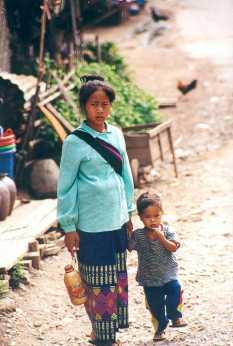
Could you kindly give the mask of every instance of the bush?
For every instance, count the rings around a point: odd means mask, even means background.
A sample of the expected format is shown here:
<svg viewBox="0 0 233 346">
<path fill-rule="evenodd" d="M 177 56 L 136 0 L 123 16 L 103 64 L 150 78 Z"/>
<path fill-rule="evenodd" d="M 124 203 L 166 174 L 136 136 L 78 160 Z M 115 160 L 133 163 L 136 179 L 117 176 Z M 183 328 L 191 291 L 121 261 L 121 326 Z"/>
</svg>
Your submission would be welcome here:
<svg viewBox="0 0 233 346">
<path fill-rule="evenodd" d="M 4 281 L 0 279 L 0 299 L 6 296 L 9 291 L 9 290 Z"/>
<path fill-rule="evenodd" d="M 11 268 L 9 272 L 10 278 L 9 283 L 11 288 L 12 287 L 14 289 L 18 288 L 21 282 L 23 282 L 25 278 L 25 272 L 23 268 L 22 264 L 18 263 L 16 265 Z"/>
<path fill-rule="evenodd" d="M 127 67 L 122 56 L 121 56 L 117 47 L 113 42 L 105 42 L 100 45 L 101 57 L 101 62 L 106 64 L 112 66 L 115 71 L 116 72 L 126 78 L 126 69 Z M 88 63 L 92 63 L 97 62 L 97 49 L 96 44 L 91 41 L 84 44 L 84 58 Z"/>
<path fill-rule="evenodd" d="M 89 63 L 85 62 L 79 63 L 76 69 L 75 74 L 72 79 L 75 84 L 75 88 L 68 93 L 78 107 L 78 92 L 81 85 L 80 77 L 85 74 L 97 74 L 102 75 L 109 84 L 114 88 L 117 97 L 113 105 L 111 114 L 109 118 L 110 123 L 123 127 L 139 124 L 143 124 L 160 121 L 157 102 L 154 97 L 148 94 L 137 86 L 131 79 L 126 71 L 123 59 L 116 56 L 114 61 L 114 45 L 108 44 L 108 48 L 105 49 L 105 60 L 109 62 L 109 64 L 103 63 Z M 54 130 L 51 131 L 51 126 L 45 118 L 43 123 L 36 137 L 50 142 L 54 152 L 53 158 L 57 161 L 59 160 L 61 149 L 61 144 Z M 80 110 L 78 115 L 74 113 L 74 110 L 64 99 L 60 98 L 54 101 L 54 104 L 57 110 L 76 128 L 83 118 Z M 47 70 L 46 79 L 49 86 L 56 84 L 50 72 L 53 71 L 61 78 L 65 77 L 65 72 L 61 69 L 57 69 L 53 61 L 47 58 L 46 61 Z"/>
<path fill-rule="evenodd" d="M 146 93 L 138 87 L 137 87 L 135 83 L 128 79 L 128 74 L 124 79 L 115 71 L 114 67 L 101 63 L 100 64 L 94 63 L 89 64 L 82 64 L 78 66 L 75 76 L 78 87 L 80 86 L 80 82 L 79 78 L 84 74 L 95 73 L 102 75 L 105 79 L 115 90 L 117 97 L 113 105 L 111 114 L 109 121 L 114 124 L 124 127 L 137 124 L 141 124 L 159 121 L 157 104 L 154 98 Z"/>
</svg>

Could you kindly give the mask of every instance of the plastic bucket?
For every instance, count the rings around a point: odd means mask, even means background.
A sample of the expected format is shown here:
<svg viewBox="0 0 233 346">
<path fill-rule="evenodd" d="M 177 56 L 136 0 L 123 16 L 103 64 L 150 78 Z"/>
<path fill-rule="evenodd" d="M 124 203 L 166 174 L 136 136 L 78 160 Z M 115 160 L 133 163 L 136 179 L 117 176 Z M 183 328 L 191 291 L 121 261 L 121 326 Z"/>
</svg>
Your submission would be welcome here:
<svg viewBox="0 0 233 346">
<path fill-rule="evenodd" d="M 16 143 L 15 142 L 15 136 L 12 130 L 10 129 L 8 129 L 3 132 L 1 130 L 0 141 L 0 146 L 4 146 L 8 145 Z"/>
<path fill-rule="evenodd" d="M 15 144 L 15 140 L 14 139 L 10 139 L 3 137 L 1 138 L 0 139 L 0 147 L 2 147 L 10 145 Z"/>
<path fill-rule="evenodd" d="M 13 151 L 5 152 L 0 152 L 0 173 L 7 173 L 7 174 L 10 178 L 14 179 L 14 170 L 15 154 L 15 150 L 11 150 Z"/>
</svg>

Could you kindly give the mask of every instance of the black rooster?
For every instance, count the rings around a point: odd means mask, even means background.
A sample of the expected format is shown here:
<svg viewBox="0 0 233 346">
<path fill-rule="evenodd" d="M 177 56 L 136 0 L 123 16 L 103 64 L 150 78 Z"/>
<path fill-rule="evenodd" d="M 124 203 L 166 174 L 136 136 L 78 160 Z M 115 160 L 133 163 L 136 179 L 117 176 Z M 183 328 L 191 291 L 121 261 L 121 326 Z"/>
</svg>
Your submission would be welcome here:
<svg viewBox="0 0 233 346">
<path fill-rule="evenodd" d="M 185 95 L 186 94 L 191 91 L 191 90 L 196 88 L 197 84 L 197 80 L 195 80 L 197 79 L 193 80 L 189 83 L 188 84 L 181 81 L 178 81 L 177 84 L 177 88 L 181 93 Z"/>
<path fill-rule="evenodd" d="M 167 20 L 171 17 L 170 16 L 167 11 L 159 9 L 154 7 L 150 7 L 151 15 L 152 19 L 156 22 L 163 20 Z"/>
</svg>

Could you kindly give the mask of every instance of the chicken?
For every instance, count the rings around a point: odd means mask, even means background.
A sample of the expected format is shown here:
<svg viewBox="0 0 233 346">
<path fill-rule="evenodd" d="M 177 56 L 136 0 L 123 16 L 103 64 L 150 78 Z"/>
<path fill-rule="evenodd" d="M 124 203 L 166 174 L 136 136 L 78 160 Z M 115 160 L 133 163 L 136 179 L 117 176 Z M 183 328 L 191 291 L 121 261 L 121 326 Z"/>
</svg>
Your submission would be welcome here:
<svg viewBox="0 0 233 346">
<path fill-rule="evenodd" d="M 151 7 L 150 6 L 151 15 L 152 19 L 156 22 L 160 21 L 161 20 L 167 20 L 171 17 L 170 16 L 167 11 L 158 9 L 159 8 Z"/>
<path fill-rule="evenodd" d="M 197 80 L 195 79 L 193 80 L 189 83 L 185 83 L 181 81 L 178 81 L 177 84 L 177 88 L 181 93 L 185 95 L 186 94 L 191 91 L 191 90 L 196 88 L 197 84 Z"/>
</svg>

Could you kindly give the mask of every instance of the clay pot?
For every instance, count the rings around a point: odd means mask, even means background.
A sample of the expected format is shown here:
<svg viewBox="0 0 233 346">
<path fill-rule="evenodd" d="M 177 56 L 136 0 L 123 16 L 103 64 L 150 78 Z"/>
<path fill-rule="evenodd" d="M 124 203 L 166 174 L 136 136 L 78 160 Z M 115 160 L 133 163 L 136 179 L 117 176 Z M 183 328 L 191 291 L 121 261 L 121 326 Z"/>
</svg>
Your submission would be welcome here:
<svg viewBox="0 0 233 346">
<path fill-rule="evenodd" d="M 17 190 L 14 181 L 5 174 L 0 174 L 0 221 L 2 221 L 9 215 L 10 215 L 13 209 L 16 197 Z"/>
<path fill-rule="evenodd" d="M 8 188 L 4 183 L 2 180 L 1 176 L 0 179 L 0 221 L 6 220 L 4 219 L 8 216 L 10 209 L 10 192 Z"/>
</svg>

